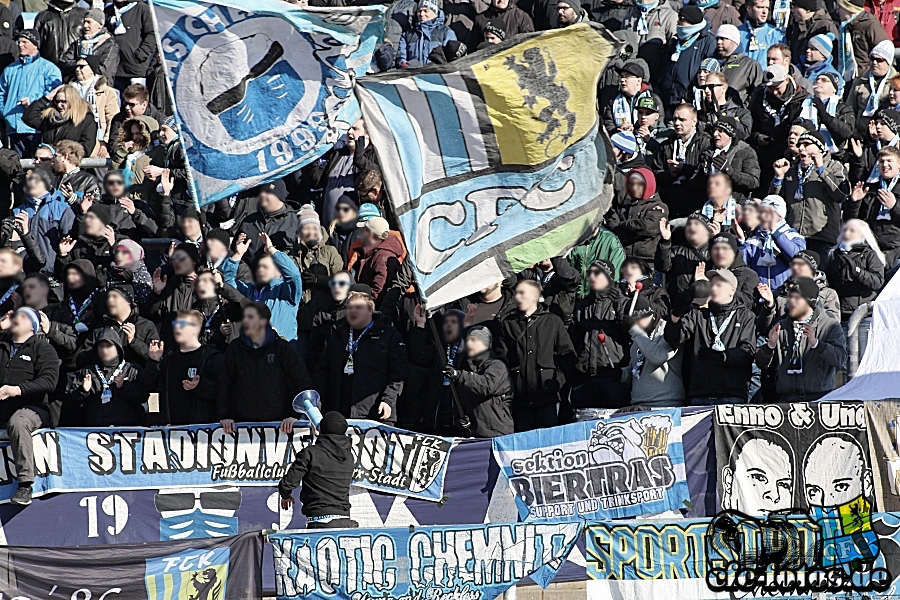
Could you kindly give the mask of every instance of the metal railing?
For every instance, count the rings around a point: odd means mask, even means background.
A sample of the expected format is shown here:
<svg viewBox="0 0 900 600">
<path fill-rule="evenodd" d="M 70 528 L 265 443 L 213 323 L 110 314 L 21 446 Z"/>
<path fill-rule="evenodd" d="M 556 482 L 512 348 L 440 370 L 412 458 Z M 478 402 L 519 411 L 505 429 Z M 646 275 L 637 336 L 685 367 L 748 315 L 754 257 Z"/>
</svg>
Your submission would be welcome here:
<svg viewBox="0 0 900 600">
<path fill-rule="evenodd" d="M 80 167 L 83 168 L 108 168 L 112 159 L 106 158 L 89 158 L 91 157 L 82 159 Z M 33 159 L 20 159 L 20 164 L 23 169 L 29 169 L 34 168 L 35 164 Z"/>
</svg>

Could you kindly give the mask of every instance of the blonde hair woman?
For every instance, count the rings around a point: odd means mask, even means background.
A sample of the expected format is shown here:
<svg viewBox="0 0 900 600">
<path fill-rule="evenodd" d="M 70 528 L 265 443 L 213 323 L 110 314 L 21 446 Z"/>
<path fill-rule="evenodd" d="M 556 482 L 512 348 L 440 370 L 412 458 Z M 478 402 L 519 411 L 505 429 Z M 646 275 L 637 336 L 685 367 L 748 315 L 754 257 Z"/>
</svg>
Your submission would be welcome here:
<svg viewBox="0 0 900 600">
<path fill-rule="evenodd" d="M 119 111 L 119 105 L 116 93 L 108 83 L 107 78 L 99 73 L 100 64 L 97 56 L 92 55 L 78 58 L 75 64 L 76 79 L 71 84 L 88 103 L 98 127 L 98 143 L 92 155 L 105 158 L 109 156 L 108 149 L 110 123 Z"/>
<path fill-rule="evenodd" d="M 30 104 L 23 115 L 23 121 L 29 126 L 41 131 L 41 143 L 53 145 L 62 140 L 70 140 L 82 144 L 88 157 L 92 154 L 97 143 L 97 125 L 90 106 L 81 96 L 78 90 L 70 85 L 61 85 L 42 98 Z"/>
</svg>

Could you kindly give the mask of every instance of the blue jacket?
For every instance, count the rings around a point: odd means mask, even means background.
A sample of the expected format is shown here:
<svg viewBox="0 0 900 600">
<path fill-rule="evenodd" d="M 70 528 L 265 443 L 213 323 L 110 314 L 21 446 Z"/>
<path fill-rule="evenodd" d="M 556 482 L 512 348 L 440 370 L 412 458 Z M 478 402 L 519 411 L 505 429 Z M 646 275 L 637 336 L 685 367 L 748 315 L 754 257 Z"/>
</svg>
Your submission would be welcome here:
<svg viewBox="0 0 900 600">
<path fill-rule="evenodd" d="M 423 65 L 429 64 L 428 56 L 434 48 L 445 45 L 446 43 L 457 39 L 454 31 L 444 25 L 444 13 L 441 9 L 436 18 L 428 21 L 415 23 L 411 29 L 404 32 L 401 37 L 397 57 L 397 66 L 401 66 L 410 61 L 417 61 Z"/>
<path fill-rule="evenodd" d="M 681 52 L 677 61 L 673 62 L 669 59 L 675 52 L 675 48 L 679 42 L 678 38 L 673 38 L 665 51 L 668 65 L 661 74 L 659 85 L 661 98 L 664 103 L 671 106 L 679 104 L 689 97 L 689 91 L 699 70 L 701 62 L 705 59 L 716 56 L 716 38 L 710 31 L 709 22 L 705 27 L 692 45 Z"/>
<path fill-rule="evenodd" d="M 760 64 L 763 69 L 767 68 L 768 64 L 767 59 L 768 50 L 773 46 L 780 43 L 784 43 L 785 39 L 783 32 L 779 29 L 771 24 L 767 23 L 758 28 L 752 28 L 749 21 L 745 21 L 738 29 L 740 34 L 741 40 L 739 51 L 745 54 Z M 754 31 L 755 49 L 750 49 L 751 29 Z"/>
<path fill-rule="evenodd" d="M 813 85 L 817 77 L 825 73 L 831 72 L 838 76 L 839 88 L 836 94 L 843 95 L 844 80 L 832 64 L 830 59 L 826 59 L 811 65 L 807 65 L 804 57 L 801 61 L 801 67 L 803 76 Z"/>
<path fill-rule="evenodd" d="M 747 239 L 740 249 L 742 257 L 748 266 L 756 272 L 761 283 L 768 285 L 773 291 L 779 288 L 791 277 L 790 262 L 796 253 L 806 249 L 806 240 L 783 220 L 772 234 L 774 243 L 774 253 L 767 253 L 765 248 L 767 235 L 759 228 Z"/>
<path fill-rule="evenodd" d="M 28 196 L 22 205 L 12 210 L 14 216 L 23 211 L 27 212 L 29 216 L 29 228 L 45 256 L 46 262 L 43 271 L 49 275 L 53 275 L 59 241 L 72 230 L 75 220 L 75 215 L 69 205 L 57 190 L 43 198 L 38 209 L 34 198 Z"/>
<path fill-rule="evenodd" d="M 229 257 L 224 260 L 221 267 L 225 282 L 235 288 L 246 297 L 254 301 L 263 301 L 272 313 L 271 325 L 284 340 L 293 341 L 297 339 L 297 313 L 302 294 L 302 284 L 300 272 L 297 266 L 284 252 L 276 251 L 272 256 L 274 263 L 282 274 L 282 278 L 273 279 L 261 289 L 254 285 L 236 279 L 238 268 L 240 263 Z"/>
<path fill-rule="evenodd" d="M 62 77 L 59 68 L 39 55 L 32 57 L 21 57 L 6 67 L 0 75 L 0 109 L 8 125 L 7 133 L 26 134 L 35 133 L 35 129 L 25 124 L 22 119 L 26 107 L 18 105 L 19 100 L 26 97 L 33 102 L 44 96 L 62 83 Z"/>
</svg>

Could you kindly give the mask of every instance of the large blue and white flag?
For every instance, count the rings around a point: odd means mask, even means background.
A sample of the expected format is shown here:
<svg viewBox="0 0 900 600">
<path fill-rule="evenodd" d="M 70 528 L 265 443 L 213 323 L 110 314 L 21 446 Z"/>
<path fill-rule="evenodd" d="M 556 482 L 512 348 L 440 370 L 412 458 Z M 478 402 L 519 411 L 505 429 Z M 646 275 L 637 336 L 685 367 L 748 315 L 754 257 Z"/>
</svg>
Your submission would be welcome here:
<svg viewBox="0 0 900 600">
<path fill-rule="evenodd" d="M 361 113 L 352 92 L 356 78 L 365 74 L 374 50 L 384 36 L 384 7 L 327 9 L 303 8 L 278 0 L 225 0 L 212 3 L 192 0 L 152 0 L 161 51 L 192 178 L 192 195 L 201 206 L 281 177 L 311 162 L 327 151 Z"/>
<path fill-rule="evenodd" d="M 620 43 L 601 26 L 587 23 L 556 30 L 523 35 L 448 64 L 410 71 L 399 70 L 362 78 L 356 88 L 370 138 L 378 153 L 388 193 L 403 230 L 420 293 L 430 307 L 445 304 L 483 288 L 541 260 L 563 254 L 593 232 L 611 202 L 613 164 L 608 140 L 597 113 L 597 87 L 600 75 Z"/>
</svg>

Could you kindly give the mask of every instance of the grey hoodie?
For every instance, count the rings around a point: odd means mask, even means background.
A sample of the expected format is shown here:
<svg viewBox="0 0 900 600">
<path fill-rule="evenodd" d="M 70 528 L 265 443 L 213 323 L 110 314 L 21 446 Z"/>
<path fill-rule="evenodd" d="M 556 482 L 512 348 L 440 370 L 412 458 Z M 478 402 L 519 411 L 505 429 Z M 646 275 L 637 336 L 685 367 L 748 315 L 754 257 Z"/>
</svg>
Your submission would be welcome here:
<svg viewBox="0 0 900 600">
<path fill-rule="evenodd" d="M 653 407 L 665 407 L 680 406 L 684 404 L 685 393 L 681 370 L 682 366 L 682 354 L 672 349 L 663 336 L 667 321 L 660 321 L 650 336 L 641 328 L 635 325 L 630 330 L 632 341 L 630 352 L 630 363 L 628 367 L 623 367 L 623 381 L 632 380 L 631 396 L 633 405 Z M 643 364 L 638 376 L 633 373 L 639 362 L 639 352 L 643 358 Z"/>
</svg>

